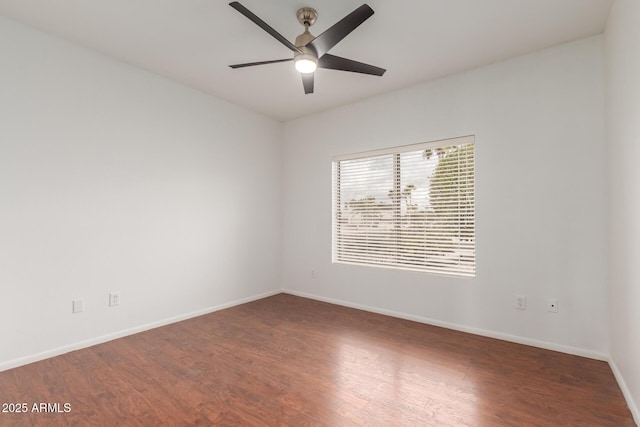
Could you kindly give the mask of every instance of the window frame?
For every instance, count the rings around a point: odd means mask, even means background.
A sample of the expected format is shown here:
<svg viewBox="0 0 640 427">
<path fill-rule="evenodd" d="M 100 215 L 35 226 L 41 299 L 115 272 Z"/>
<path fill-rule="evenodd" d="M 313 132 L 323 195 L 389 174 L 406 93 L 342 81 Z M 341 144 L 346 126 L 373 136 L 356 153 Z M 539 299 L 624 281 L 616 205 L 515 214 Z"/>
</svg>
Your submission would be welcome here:
<svg viewBox="0 0 640 427">
<path fill-rule="evenodd" d="M 475 196 L 476 189 L 475 144 L 475 135 L 463 136 L 427 142 L 347 154 L 332 156 L 332 263 L 337 264 L 353 265 L 369 267 L 416 271 L 430 274 L 443 275 L 449 277 L 476 277 L 476 219 Z M 460 148 L 468 145 L 472 145 L 471 164 L 471 181 L 472 207 L 464 212 L 472 212 L 473 229 L 470 234 L 472 245 L 471 254 L 464 255 L 473 261 L 458 262 L 458 268 L 437 268 L 427 262 L 420 266 L 408 266 L 399 262 L 393 263 L 357 262 L 340 259 L 338 247 L 340 239 L 339 233 L 344 222 L 339 220 L 339 207 L 342 203 L 341 197 L 343 192 L 339 191 L 342 183 L 341 162 L 373 158 L 383 156 L 392 155 L 393 167 L 392 173 L 393 187 L 393 194 L 401 194 L 401 155 L 405 153 L 442 148 Z M 403 202 L 392 200 L 391 206 L 394 210 L 393 219 L 393 237 L 398 241 L 402 236 L 401 225 L 403 221 L 400 211 Z M 463 253 L 461 248 L 469 246 L 469 242 L 463 245 L 459 242 L 456 248 Z M 396 246 L 396 257 L 401 258 L 397 254 L 407 246 L 400 246 Z M 427 188 L 431 189 L 431 176 Z M 436 168 L 440 160 L 434 163 Z M 465 185 L 469 188 L 466 180 Z M 458 227 L 459 231 L 463 227 Z"/>
</svg>

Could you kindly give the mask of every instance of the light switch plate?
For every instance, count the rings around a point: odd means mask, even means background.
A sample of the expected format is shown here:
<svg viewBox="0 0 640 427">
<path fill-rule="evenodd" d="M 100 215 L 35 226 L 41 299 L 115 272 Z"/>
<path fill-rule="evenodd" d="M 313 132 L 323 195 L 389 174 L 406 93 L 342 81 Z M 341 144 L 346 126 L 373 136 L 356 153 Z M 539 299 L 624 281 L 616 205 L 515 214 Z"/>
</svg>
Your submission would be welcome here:
<svg viewBox="0 0 640 427">
<path fill-rule="evenodd" d="M 72 301 L 72 312 L 75 314 L 80 313 L 84 311 L 84 300 L 82 299 L 77 299 Z"/>
</svg>

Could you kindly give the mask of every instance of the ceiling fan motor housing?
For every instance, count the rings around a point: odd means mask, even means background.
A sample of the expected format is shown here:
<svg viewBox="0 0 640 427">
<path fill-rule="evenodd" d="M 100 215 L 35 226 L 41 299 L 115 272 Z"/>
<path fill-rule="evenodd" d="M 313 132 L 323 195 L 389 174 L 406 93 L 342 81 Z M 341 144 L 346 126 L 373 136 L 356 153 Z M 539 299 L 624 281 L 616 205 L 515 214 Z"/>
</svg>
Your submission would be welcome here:
<svg viewBox="0 0 640 427">
<path fill-rule="evenodd" d="M 315 38 L 309 31 L 309 27 L 315 23 L 317 19 L 317 13 L 314 9 L 307 7 L 297 10 L 297 16 L 298 20 L 305 28 L 304 32 L 296 37 L 295 46 L 299 48 L 300 52 L 294 52 L 294 61 L 307 60 L 317 63 L 318 58 L 315 50 L 306 46 Z"/>
</svg>

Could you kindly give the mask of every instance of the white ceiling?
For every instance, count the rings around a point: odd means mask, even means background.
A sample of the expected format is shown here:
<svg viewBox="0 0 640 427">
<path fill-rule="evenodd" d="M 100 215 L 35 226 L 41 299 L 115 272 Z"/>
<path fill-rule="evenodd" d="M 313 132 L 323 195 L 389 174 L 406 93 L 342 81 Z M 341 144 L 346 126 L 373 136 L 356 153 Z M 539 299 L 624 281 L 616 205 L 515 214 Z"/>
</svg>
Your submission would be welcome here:
<svg viewBox="0 0 640 427">
<path fill-rule="evenodd" d="M 227 4 L 227 0 L 0 0 L 0 14 L 221 98 L 280 120 L 290 119 L 533 51 L 603 32 L 613 0 L 401 0 L 397 1 L 367 0 L 376 13 L 331 50 L 332 54 L 379 66 L 389 71 L 382 77 L 322 69 L 316 72 L 314 94 L 304 95 L 300 77 L 290 62 L 232 70 L 227 65 L 232 64 L 290 57 L 293 53 Z M 320 16 L 310 31 L 316 36 L 362 4 L 365 0 L 242 0 L 240 2 L 292 42 L 303 29 L 294 15 L 303 5 L 315 8 Z"/>
</svg>

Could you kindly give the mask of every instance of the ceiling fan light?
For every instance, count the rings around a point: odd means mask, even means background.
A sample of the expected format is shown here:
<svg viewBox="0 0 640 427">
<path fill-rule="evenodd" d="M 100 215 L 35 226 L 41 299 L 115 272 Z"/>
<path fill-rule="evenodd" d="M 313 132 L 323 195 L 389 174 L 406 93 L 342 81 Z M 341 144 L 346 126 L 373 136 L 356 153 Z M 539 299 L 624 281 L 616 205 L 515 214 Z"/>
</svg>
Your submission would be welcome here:
<svg viewBox="0 0 640 427">
<path fill-rule="evenodd" d="M 312 73 L 316 70 L 317 66 L 317 59 L 313 55 L 305 54 L 301 54 L 296 57 L 294 62 L 296 70 L 300 72 L 305 74 Z"/>
</svg>

